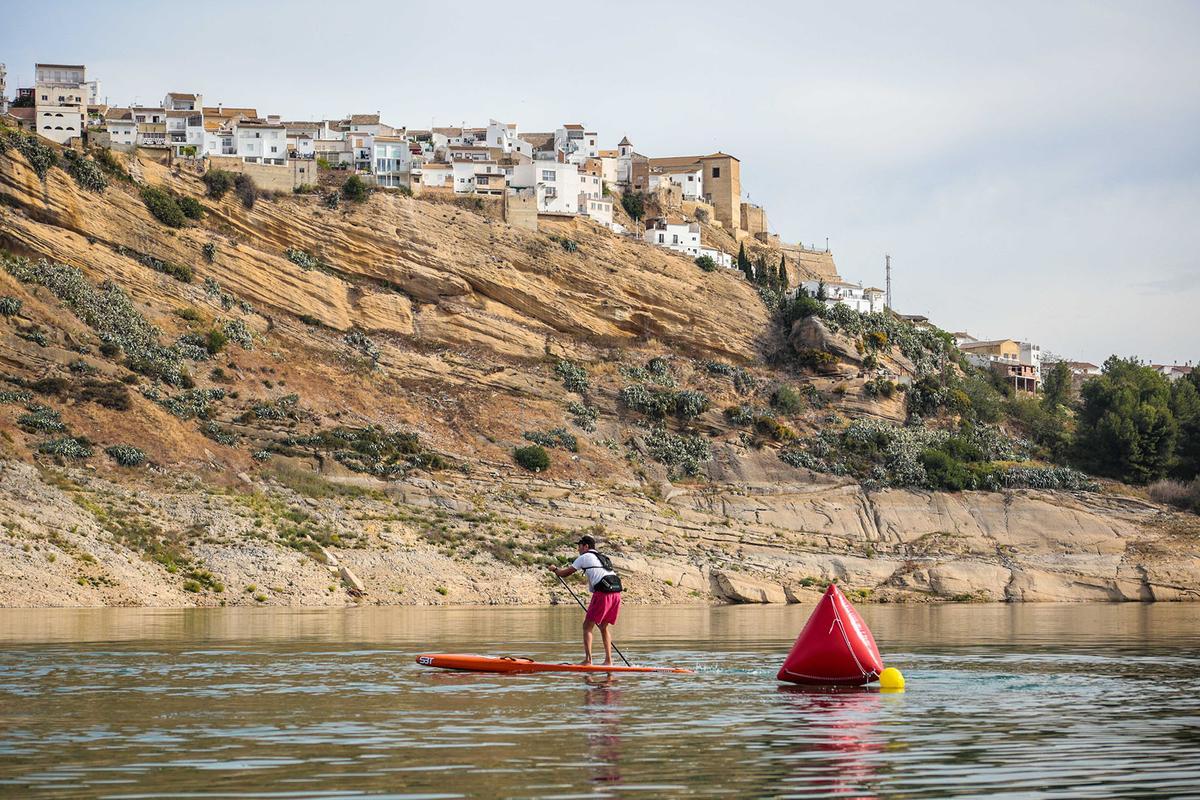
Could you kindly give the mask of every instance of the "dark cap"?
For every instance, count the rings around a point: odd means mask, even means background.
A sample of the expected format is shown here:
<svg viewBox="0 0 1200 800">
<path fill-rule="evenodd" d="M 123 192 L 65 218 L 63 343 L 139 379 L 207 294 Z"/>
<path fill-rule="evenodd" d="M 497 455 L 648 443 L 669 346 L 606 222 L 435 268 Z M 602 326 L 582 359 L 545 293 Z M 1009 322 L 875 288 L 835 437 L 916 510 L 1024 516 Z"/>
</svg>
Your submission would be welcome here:
<svg viewBox="0 0 1200 800">
<path fill-rule="evenodd" d="M 582 535 L 576 544 L 581 544 L 586 545 L 589 547 L 594 547 L 596 543 L 595 539 L 590 535 Z"/>
</svg>

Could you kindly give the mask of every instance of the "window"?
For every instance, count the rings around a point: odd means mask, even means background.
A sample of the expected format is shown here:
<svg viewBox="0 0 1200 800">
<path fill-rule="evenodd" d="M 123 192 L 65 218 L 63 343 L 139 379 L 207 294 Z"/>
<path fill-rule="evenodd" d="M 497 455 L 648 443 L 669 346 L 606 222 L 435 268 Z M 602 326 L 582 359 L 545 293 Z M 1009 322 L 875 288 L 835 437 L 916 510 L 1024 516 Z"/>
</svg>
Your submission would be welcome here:
<svg viewBox="0 0 1200 800">
<path fill-rule="evenodd" d="M 273 153 L 277 152 L 277 148 L 276 146 L 272 146 L 270 149 L 272 153 Z"/>
<path fill-rule="evenodd" d="M 679 243 L 679 239 L 678 235 L 673 235 L 672 238 L 673 239 L 672 244 L 677 244 Z"/>
<path fill-rule="evenodd" d="M 542 181 L 547 182 L 554 182 L 556 179 L 556 172 L 553 170 L 542 170 Z"/>
<path fill-rule="evenodd" d="M 658 237 L 658 243 L 665 243 L 665 235 L 659 232 Z"/>
<path fill-rule="evenodd" d="M 712 167 L 712 178 L 720 178 L 720 167 Z"/>
</svg>

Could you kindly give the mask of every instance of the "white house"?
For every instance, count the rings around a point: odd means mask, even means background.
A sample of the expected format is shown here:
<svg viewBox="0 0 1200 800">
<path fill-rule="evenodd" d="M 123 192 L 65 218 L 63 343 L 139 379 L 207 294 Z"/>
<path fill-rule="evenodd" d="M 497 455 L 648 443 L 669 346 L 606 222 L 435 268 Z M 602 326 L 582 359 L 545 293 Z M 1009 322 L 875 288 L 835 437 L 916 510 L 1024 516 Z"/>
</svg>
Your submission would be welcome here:
<svg viewBox="0 0 1200 800">
<path fill-rule="evenodd" d="M 374 135 L 366 132 L 357 131 L 347 133 L 347 140 L 350 157 L 350 161 L 354 166 L 356 170 L 367 171 L 371 170 Z"/>
<path fill-rule="evenodd" d="M 83 134 L 90 90 L 85 80 L 86 72 L 84 65 L 35 64 L 34 107 L 34 127 L 37 133 L 47 139 L 63 145 Z"/>
<path fill-rule="evenodd" d="M 451 165 L 439 162 L 425 163 L 419 167 L 414 167 L 411 173 L 411 180 L 414 187 L 418 185 L 427 188 L 449 188 L 453 186 L 453 171 Z"/>
<path fill-rule="evenodd" d="M 408 141 L 403 137 L 375 136 L 372 143 L 372 169 L 378 186 L 396 188 L 410 185 L 411 153 Z"/>
<path fill-rule="evenodd" d="M 518 135 L 518 127 L 516 123 L 503 123 L 491 118 L 486 131 L 486 146 L 493 148 L 498 148 L 505 154 L 510 154 L 517 147 Z"/>
<path fill-rule="evenodd" d="M 484 161 L 493 160 L 492 157 L 495 153 L 493 149 L 487 146 L 462 144 L 464 145 L 451 145 L 446 148 L 447 160 L 451 162 L 459 160 L 467 160 Z"/>
<path fill-rule="evenodd" d="M 881 289 L 843 282 L 836 282 L 804 281 L 801 285 L 811 296 L 816 297 L 823 284 L 827 305 L 833 306 L 840 303 L 848 306 L 862 313 L 875 313 L 883 310 L 885 294 Z"/>
<path fill-rule="evenodd" d="M 701 254 L 700 233 L 700 224 L 680 219 L 670 219 L 666 217 L 658 217 L 648 220 L 645 233 L 645 240 L 652 244 L 679 252 L 695 258 Z"/>
<path fill-rule="evenodd" d="M 287 151 L 286 127 L 282 124 L 244 121 L 240 121 L 235 125 L 236 154 L 248 163 L 261 163 L 282 165 L 286 163 Z"/>
<path fill-rule="evenodd" d="M 161 107 L 165 110 L 172 111 L 202 111 L 202 95 L 191 93 L 183 93 L 169 92 L 165 97 Z"/>
<path fill-rule="evenodd" d="M 587 159 L 597 157 L 599 152 L 599 135 L 594 131 L 587 131 L 583 125 L 575 123 L 569 123 L 556 130 L 554 137 L 554 146 L 556 153 L 562 156 L 566 161 L 577 164 L 583 164 Z"/>
<path fill-rule="evenodd" d="M 1020 341 L 1018 344 L 1020 351 L 1019 359 L 1020 363 L 1032 366 L 1036 375 L 1040 378 L 1042 359 L 1040 346 L 1036 344 L 1028 342 Z"/>
<path fill-rule="evenodd" d="M 514 167 L 510 183 L 515 188 L 528 188 L 536 190 L 538 213 L 565 214 L 578 214 L 580 187 L 578 168 L 576 164 L 542 160 L 527 161 L 523 160 Z"/>
<path fill-rule="evenodd" d="M 579 213 L 611 230 L 618 232 L 624 231 L 623 227 L 613 221 L 613 200 L 608 197 L 591 197 L 586 193 L 580 192 L 578 203 Z"/>
<path fill-rule="evenodd" d="M 626 135 L 617 146 L 617 174 L 616 179 L 618 183 L 629 185 L 632 181 L 632 164 L 633 158 L 636 154 L 632 145 Z"/>
<path fill-rule="evenodd" d="M 581 171 L 579 175 L 581 195 L 585 196 L 590 199 L 599 199 L 603 197 L 604 182 L 600 176 Z"/>
<path fill-rule="evenodd" d="M 707 256 L 711 258 L 717 266 L 727 268 L 734 267 L 733 258 L 730 254 L 718 249 L 705 246 L 701 246 L 700 251 L 700 256 Z"/>
<path fill-rule="evenodd" d="M 680 186 L 684 200 L 693 201 L 703 199 L 704 195 L 703 186 L 704 165 L 693 164 L 679 167 L 656 167 L 649 172 L 647 188 L 653 192 L 658 186 L 664 183 L 672 183 Z"/>
<path fill-rule="evenodd" d="M 108 132 L 111 145 L 126 148 L 134 148 L 137 144 L 138 127 L 130 110 L 126 108 L 115 108 L 110 110 L 105 118 L 105 127 Z"/>
</svg>

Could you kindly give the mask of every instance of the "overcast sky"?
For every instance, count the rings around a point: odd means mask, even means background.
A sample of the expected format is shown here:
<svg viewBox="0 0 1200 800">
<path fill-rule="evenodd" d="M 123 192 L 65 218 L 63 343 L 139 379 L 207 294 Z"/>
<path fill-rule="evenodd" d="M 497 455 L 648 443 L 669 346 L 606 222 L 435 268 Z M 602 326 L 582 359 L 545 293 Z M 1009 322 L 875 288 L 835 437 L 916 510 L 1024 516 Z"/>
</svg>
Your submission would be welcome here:
<svg viewBox="0 0 1200 800">
<path fill-rule="evenodd" d="M 0 61 L 7 62 L 10 88 L 30 83 L 34 61 L 82 62 L 111 103 L 158 102 L 167 90 L 202 92 L 207 104 L 246 105 L 294 119 L 378 111 L 394 126 L 485 124 L 489 117 L 518 122 L 523 130 L 552 130 L 562 122 L 584 122 L 611 147 L 625 134 L 644 155 L 669 156 L 724 150 L 741 158 L 743 192 L 767 209 L 772 228 L 788 241 L 829 242 L 843 278 L 882 286 L 884 253 L 893 255 L 895 305 L 903 312 L 928 314 L 939 326 L 987 338 L 1025 338 L 1071 358 L 1097 362 L 1113 352 L 1159 362 L 1200 360 L 1200 2 L 806 3 L 795 2 L 534 4 L 369 2 L 205 3 L 165 6 L 160 2 L 0 2 Z"/>
</svg>

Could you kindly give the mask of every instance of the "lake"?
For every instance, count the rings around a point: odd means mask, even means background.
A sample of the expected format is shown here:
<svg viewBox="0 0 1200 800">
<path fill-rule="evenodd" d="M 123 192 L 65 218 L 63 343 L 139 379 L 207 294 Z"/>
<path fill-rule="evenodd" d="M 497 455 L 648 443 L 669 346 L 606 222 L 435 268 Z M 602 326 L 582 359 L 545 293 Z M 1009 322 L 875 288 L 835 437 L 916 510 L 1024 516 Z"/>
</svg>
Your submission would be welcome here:
<svg viewBox="0 0 1200 800">
<path fill-rule="evenodd" d="M 698 675 L 581 676 L 558 674 L 502 676 L 437 672 L 413 663 L 420 652 L 473 652 L 554 661 L 579 659 L 578 608 L 469 608 L 0 610 L 0 796 L 28 798 L 153 798 L 756 797 L 1156 797 L 1200 794 L 1200 607 L 1185 604 L 1017 605 L 858 606 L 889 665 L 901 668 L 909 684 L 904 694 L 817 691 L 776 683 L 774 674 L 813 607 L 625 607 L 616 642 L 635 663 L 682 665 Z"/>
</svg>

